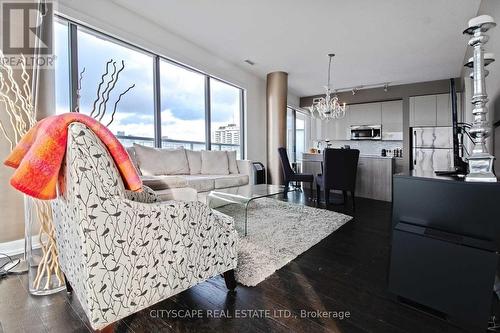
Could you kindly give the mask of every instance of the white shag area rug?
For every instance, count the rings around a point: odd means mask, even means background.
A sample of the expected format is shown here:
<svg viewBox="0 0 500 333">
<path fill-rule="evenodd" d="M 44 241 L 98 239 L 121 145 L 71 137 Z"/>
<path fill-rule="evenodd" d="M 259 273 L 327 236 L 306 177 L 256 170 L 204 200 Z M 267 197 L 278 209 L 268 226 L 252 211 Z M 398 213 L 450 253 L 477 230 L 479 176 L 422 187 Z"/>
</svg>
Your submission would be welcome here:
<svg viewBox="0 0 500 333">
<path fill-rule="evenodd" d="M 316 244 L 350 220 L 351 216 L 326 210 L 289 203 L 269 198 L 262 198 L 251 202 L 248 211 L 248 235 L 243 238 L 244 218 L 244 207 L 237 205 L 230 205 L 218 208 L 218 210 L 230 216 L 234 217 L 236 226 L 240 235 L 238 250 L 238 265 L 235 272 L 237 282 L 247 286 L 255 286 L 307 250 Z"/>
</svg>

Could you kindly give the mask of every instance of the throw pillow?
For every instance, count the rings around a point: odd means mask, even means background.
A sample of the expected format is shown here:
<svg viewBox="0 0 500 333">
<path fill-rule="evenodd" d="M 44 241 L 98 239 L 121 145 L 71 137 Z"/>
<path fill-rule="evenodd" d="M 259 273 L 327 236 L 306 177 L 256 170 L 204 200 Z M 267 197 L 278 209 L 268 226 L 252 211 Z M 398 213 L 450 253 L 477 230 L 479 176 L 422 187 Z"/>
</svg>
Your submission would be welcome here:
<svg viewBox="0 0 500 333">
<path fill-rule="evenodd" d="M 183 148 L 177 149 L 163 149 L 148 147 L 136 144 L 134 144 L 136 155 L 141 172 L 143 176 L 162 175 L 168 175 L 189 174 L 189 167 L 185 151 Z"/>
<path fill-rule="evenodd" d="M 228 156 L 225 151 L 202 151 L 202 169 L 201 173 L 207 175 L 229 175 L 229 167 Z"/>
<path fill-rule="evenodd" d="M 201 151 L 198 151 L 186 150 L 186 153 L 188 161 L 190 171 L 190 175 L 201 174 L 202 168 L 202 156 Z"/>
<path fill-rule="evenodd" d="M 147 176 L 159 175 L 166 174 L 167 167 L 166 165 L 166 161 L 160 158 L 161 154 L 159 149 L 148 147 L 134 143 L 135 157 L 136 155 L 137 162 L 142 175 Z"/>
<path fill-rule="evenodd" d="M 229 169 L 230 174 L 238 174 L 239 172 L 237 164 L 236 155 L 236 151 L 226 151 L 228 157 Z"/>
</svg>

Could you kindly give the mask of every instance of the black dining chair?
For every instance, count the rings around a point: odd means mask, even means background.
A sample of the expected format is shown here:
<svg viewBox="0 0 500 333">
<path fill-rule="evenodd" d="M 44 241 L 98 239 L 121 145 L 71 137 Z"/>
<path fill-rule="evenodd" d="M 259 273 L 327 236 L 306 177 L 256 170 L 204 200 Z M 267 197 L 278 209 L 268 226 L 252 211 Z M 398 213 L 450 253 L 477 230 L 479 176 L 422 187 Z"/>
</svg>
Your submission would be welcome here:
<svg viewBox="0 0 500 333">
<path fill-rule="evenodd" d="M 287 152 L 285 148 L 281 147 L 278 150 L 280 157 L 284 178 L 285 191 L 285 195 L 287 194 L 290 182 L 307 182 L 311 183 L 311 198 L 314 192 L 313 187 L 314 178 L 313 174 L 300 173 L 296 173 L 292 168 L 289 161 Z"/>
<path fill-rule="evenodd" d="M 321 192 L 323 189 L 326 207 L 329 203 L 329 195 L 331 190 L 339 190 L 343 192 L 344 204 L 346 204 L 347 198 L 347 191 L 351 193 L 353 210 L 355 209 L 355 192 L 357 169 L 360 151 L 356 149 L 341 149 L 325 148 L 323 155 L 323 174 L 321 174 L 316 177 L 317 190 L 317 199 L 319 204 Z"/>
</svg>

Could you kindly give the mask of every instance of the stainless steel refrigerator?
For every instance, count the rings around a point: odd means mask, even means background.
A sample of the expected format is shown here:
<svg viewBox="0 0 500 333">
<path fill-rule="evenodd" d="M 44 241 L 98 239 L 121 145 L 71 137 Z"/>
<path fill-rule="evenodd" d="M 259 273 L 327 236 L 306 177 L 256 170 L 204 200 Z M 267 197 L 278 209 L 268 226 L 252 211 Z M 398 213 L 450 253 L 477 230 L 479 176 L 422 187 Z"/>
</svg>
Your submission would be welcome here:
<svg viewBox="0 0 500 333">
<path fill-rule="evenodd" d="M 412 130 L 412 149 L 413 169 L 419 172 L 429 172 L 453 170 L 454 166 L 453 141 L 453 127 L 414 127 Z"/>
</svg>

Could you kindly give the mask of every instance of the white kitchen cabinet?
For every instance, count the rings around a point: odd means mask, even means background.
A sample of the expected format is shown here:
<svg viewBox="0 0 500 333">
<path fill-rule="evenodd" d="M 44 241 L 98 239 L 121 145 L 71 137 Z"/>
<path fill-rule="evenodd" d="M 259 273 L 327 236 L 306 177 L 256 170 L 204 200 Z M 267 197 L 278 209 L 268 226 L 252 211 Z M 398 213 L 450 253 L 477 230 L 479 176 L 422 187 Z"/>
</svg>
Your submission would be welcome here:
<svg viewBox="0 0 500 333">
<path fill-rule="evenodd" d="M 332 139 L 331 135 L 333 134 L 333 129 L 330 123 L 323 120 L 321 120 L 321 138 L 327 140 L 328 140 Z"/>
<path fill-rule="evenodd" d="M 331 140 L 350 140 L 350 125 L 349 121 L 350 117 L 347 111 L 345 117 L 341 119 L 335 119 L 328 121 L 322 119 L 322 133 L 324 133 L 323 138 Z"/>
<path fill-rule="evenodd" d="M 452 126 L 451 100 L 450 94 L 441 94 L 436 96 L 436 126 Z"/>
<path fill-rule="evenodd" d="M 396 101 L 381 102 L 381 113 L 382 135 L 382 140 L 402 140 L 403 124 L 403 108 L 401 99 Z"/>
<path fill-rule="evenodd" d="M 413 124 L 410 124 L 410 126 L 420 127 L 423 126 L 436 126 L 436 109 L 437 99 L 436 95 L 426 95 L 424 96 L 420 96 L 412 97 L 410 102 L 413 102 L 414 104 L 412 111 L 413 111 Z"/>
<path fill-rule="evenodd" d="M 324 129 L 324 133 L 323 138 L 326 140 L 338 140 L 337 137 L 336 129 L 335 124 L 335 120 L 328 121 L 324 120 L 322 120 L 322 125 Z"/>
<path fill-rule="evenodd" d="M 333 130 L 336 134 L 332 137 L 337 140 L 345 140 L 350 138 L 350 126 L 359 125 L 382 125 L 382 140 L 402 140 L 402 130 L 403 132 L 402 117 L 403 112 L 401 100 L 378 103 L 367 103 L 350 105 L 345 119 L 336 122 L 333 126 Z"/>
<path fill-rule="evenodd" d="M 438 94 L 436 95 L 430 95 L 410 97 L 410 127 L 435 126 L 452 126 L 451 99 L 450 94 Z M 462 104 L 461 101 L 461 93 L 457 93 L 457 107 L 458 121 L 461 121 Z"/>
<path fill-rule="evenodd" d="M 345 117 L 341 119 L 331 120 L 330 123 L 331 123 L 334 130 L 334 133 L 333 138 L 336 140 L 349 140 L 350 138 L 350 116 L 348 112 L 347 111 Z"/>
<path fill-rule="evenodd" d="M 361 104 L 355 104 L 353 105 L 349 105 L 348 107 L 348 111 L 350 115 L 350 121 L 349 125 L 360 125 L 360 123 L 362 120 L 362 115 L 363 105 Z"/>
<path fill-rule="evenodd" d="M 381 116 L 381 103 L 366 103 L 362 104 L 358 104 L 350 105 L 348 110 L 350 118 L 350 125 L 377 125 L 382 123 Z"/>
<path fill-rule="evenodd" d="M 438 95 L 437 94 L 436 121 L 437 126 L 452 126 L 452 107 L 451 98 L 450 94 L 442 94 Z M 462 108 L 461 93 L 457 93 L 457 111 L 458 121 L 460 122 L 462 118 Z"/>
</svg>

